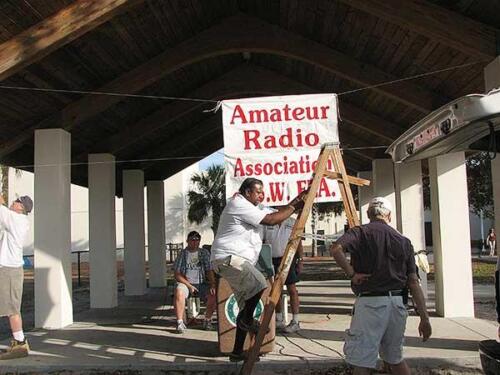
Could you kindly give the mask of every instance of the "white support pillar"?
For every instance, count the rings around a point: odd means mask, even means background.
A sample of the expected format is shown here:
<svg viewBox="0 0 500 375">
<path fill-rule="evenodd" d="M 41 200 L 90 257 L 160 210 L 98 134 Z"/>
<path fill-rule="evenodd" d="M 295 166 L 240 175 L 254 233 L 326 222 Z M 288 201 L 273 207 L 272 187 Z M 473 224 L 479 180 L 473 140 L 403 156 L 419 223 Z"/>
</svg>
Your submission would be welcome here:
<svg viewBox="0 0 500 375">
<path fill-rule="evenodd" d="M 34 216 L 34 252 L 35 280 L 34 284 L 35 294 L 35 328 L 59 329 L 73 323 L 72 290 L 71 252 L 71 171 L 70 167 L 71 157 L 71 137 L 69 133 L 61 129 L 44 129 L 35 131 Z"/>
<path fill-rule="evenodd" d="M 90 154 L 89 159 L 88 173 L 89 195 L 89 221 L 90 275 L 90 308 L 111 308 L 117 306 L 117 280 L 116 247 L 115 188 L 115 157 L 110 154 Z"/>
<path fill-rule="evenodd" d="M 149 284 L 150 287 L 164 287 L 166 284 L 166 261 L 165 226 L 164 184 L 164 181 L 147 181 L 147 187 L 148 243 Z"/>
<path fill-rule="evenodd" d="M 500 232 L 500 157 L 497 157 L 491 161 L 492 187 L 493 192 L 494 212 L 495 220 L 494 224 L 497 237 Z M 499 56 L 486 66 L 484 71 L 485 75 L 485 84 L 486 92 L 490 91 L 491 89 L 500 87 L 500 56 Z M 500 250 L 500 245 L 497 245 L 497 251 Z"/>
<path fill-rule="evenodd" d="M 146 286 L 145 259 L 145 235 L 144 212 L 144 173 L 140 170 L 125 170 L 123 173 L 123 210 L 124 232 L 124 269 L 125 295 L 141 295 L 145 294 Z"/>
<path fill-rule="evenodd" d="M 463 152 L 458 152 L 437 157 L 429 160 L 429 170 L 430 176 L 433 242 L 436 288 L 436 310 L 439 315 L 446 317 L 474 317 L 474 310 L 472 280 L 470 232 L 468 194 L 466 177 L 465 156 Z"/>
<path fill-rule="evenodd" d="M 373 197 L 373 190 L 372 171 L 362 171 L 357 174 L 359 178 L 367 179 L 371 182 L 369 186 L 358 186 L 358 195 L 360 215 L 360 223 L 365 224 L 369 223 L 369 220 L 367 214 L 368 205 L 370 201 Z"/>
<path fill-rule="evenodd" d="M 394 212 L 392 212 L 390 225 L 395 228 L 397 228 L 397 210 L 395 194 L 394 165 L 391 159 L 376 159 L 372 161 L 373 179 L 373 197 L 384 197 L 391 203 Z"/>
<path fill-rule="evenodd" d="M 403 164 L 395 164 L 396 193 L 398 220 L 398 229 L 402 234 L 410 239 L 416 252 L 426 249 L 425 242 L 425 230 L 424 215 L 423 192 L 421 162 L 417 161 Z M 426 297 L 427 295 L 427 274 L 419 268 L 419 274 L 421 281 L 421 285 Z"/>
</svg>

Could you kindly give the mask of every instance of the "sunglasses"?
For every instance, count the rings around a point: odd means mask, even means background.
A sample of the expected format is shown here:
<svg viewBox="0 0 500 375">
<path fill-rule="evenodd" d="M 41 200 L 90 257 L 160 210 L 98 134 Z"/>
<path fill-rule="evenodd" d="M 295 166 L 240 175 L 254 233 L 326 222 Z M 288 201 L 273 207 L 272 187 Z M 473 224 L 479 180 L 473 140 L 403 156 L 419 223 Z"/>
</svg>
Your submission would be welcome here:
<svg viewBox="0 0 500 375">
<path fill-rule="evenodd" d="M 187 240 L 199 241 L 202 239 L 199 237 L 192 237 Z"/>
</svg>

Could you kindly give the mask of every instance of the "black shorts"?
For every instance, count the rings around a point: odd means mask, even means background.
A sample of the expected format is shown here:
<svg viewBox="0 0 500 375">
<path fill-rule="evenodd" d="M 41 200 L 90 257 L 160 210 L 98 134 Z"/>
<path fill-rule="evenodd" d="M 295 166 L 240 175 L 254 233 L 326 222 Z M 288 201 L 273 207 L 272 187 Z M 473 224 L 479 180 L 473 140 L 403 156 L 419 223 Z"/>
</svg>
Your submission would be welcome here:
<svg viewBox="0 0 500 375">
<path fill-rule="evenodd" d="M 295 256 L 294 258 L 288 274 L 287 278 L 284 285 L 288 285 L 295 284 L 300 281 L 299 274 L 297 271 L 297 264 L 298 256 Z M 282 257 L 277 257 L 279 258 L 272 258 L 273 265 L 276 275 L 278 272 L 278 270 L 281 263 Z"/>
</svg>

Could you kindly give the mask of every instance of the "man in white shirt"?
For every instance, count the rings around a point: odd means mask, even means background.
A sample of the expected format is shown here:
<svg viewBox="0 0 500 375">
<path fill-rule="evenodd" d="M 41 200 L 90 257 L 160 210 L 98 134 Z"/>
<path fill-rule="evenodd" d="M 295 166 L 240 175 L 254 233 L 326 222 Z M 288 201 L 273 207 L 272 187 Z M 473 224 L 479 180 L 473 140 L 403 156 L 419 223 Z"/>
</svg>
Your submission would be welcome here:
<svg viewBox="0 0 500 375">
<path fill-rule="evenodd" d="M 299 276 L 303 268 L 303 252 L 302 243 L 300 242 L 285 282 L 290 299 L 292 314 L 292 320 L 288 326 L 284 326 L 282 309 L 283 299 L 276 306 L 276 325 L 277 329 L 286 333 L 294 333 L 300 331 L 299 314 L 299 308 L 300 304 L 298 292 L 296 284 L 299 280 Z M 271 245 L 273 266 L 277 274 L 295 222 L 294 218 L 289 218 L 277 226 L 265 226 L 264 241 Z"/>
<path fill-rule="evenodd" d="M 264 200 L 263 181 L 253 178 L 247 178 L 242 183 L 237 194 L 228 201 L 221 215 L 218 230 L 212 246 L 211 259 L 215 271 L 227 280 L 233 291 L 240 310 L 237 318 L 235 342 L 233 351 L 230 355 L 230 361 L 244 361 L 243 348 L 247 332 L 257 333 L 259 329 L 259 322 L 253 319 L 253 314 L 263 292 L 267 288 L 267 283 L 262 273 L 255 268 L 262 245 L 261 233 L 262 225 L 275 225 L 284 221 L 303 205 L 303 199 L 308 191 L 303 192 L 288 205 L 280 207 L 278 211 L 271 213 L 258 205 Z"/>
<path fill-rule="evenodd" d="M 24 274 L 23 271 L 23 246 L 29 231 L 29 222 L 27 215 L 33 209 L 33 202 L 29 196 L 23 196 L 17 199 L 11 204 L 10 208 L 4 207 L 4 199 L 0 195 L 0 316 L 7 316 L 9 320 L 10 325 L 13 336 L 10 347 L 0 354 L 0 360 L 4 360 L 24 357 L 29 354 L 29 345 L 24 335 L 22 326 L 21 307 Z"/>
</svg>

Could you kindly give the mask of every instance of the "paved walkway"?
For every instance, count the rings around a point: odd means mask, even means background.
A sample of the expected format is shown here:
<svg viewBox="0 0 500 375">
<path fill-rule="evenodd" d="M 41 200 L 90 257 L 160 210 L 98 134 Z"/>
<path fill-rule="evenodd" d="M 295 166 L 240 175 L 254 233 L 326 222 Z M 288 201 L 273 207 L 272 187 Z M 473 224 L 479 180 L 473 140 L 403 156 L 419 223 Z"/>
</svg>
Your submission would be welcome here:
<svg viewBox="0 0 500 375">
<path fill-rule="evenodd" d="M 240 368 L 218 352 L 217 332 L 205 332 L 199 327 L 191 327 L 184 336 L 175 334 L 175 320 L 170 307 L 163 304 L 165 293 L 164 289 L 156 289 L 141 297 L 122 298 L 118 308 L 106 310 L 90 310 L 76 315 L 74 324 L 64 329 L 51 331 L 37 330 L 27 333 L 33 350 L 29 358 L 0 362 L 0 373 L 47 373 L 55 371 L 86 373 L 117 370 L 138 371 L 145 373 L 174 373 L 178 374 L 199 373 L 237 373 Z M 300 290 L 302 300 L 301 317 L 302 330 L 296 334 L 276 337 L 276 351 L 263 357 L 256 367 L 257 372 L 290 373 L 307 373 L 308 368 L 325 369 L 342 366 L 343 333 L 350 321 L 349 313 L 354 299 L 345 281 L 310 281 L 301 283 Z M 456 319 L 432 318 L 433 336 L 427 343 L 423 343 L 417 334 L 418 318 L 412 315 L 408 321 L 405 353 L 412 367 L 427 366 L 451 367 L 476 372 L 480 367 L 477 349 L 478 341 L 495 337 L 496 327 L 494 322 L 477 319 Z M 481 288 L 480 294 L 488 294 L 488 289 Z M 0 346 L 4 348 L 7 343 L 4 339 Z"/>
</svg>

